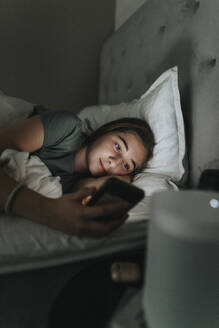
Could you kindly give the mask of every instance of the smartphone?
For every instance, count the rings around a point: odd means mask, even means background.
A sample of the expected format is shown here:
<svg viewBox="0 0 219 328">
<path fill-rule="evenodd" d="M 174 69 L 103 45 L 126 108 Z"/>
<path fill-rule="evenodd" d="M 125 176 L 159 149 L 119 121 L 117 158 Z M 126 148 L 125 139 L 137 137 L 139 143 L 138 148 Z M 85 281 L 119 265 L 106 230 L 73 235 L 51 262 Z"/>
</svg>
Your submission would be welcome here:
<svg viewBox="0 0 219 328">
<path fill-rule="evenodd" d="M 114 198 L 119 198 L 129 202 L 132 207 L 138 203 L 138 202 L 144 198 L 144 191 L 141 189 L 127 182 L 126 182 L 114 177 L 112 177 L 107 180 L 102 186 L 92 197 L 88 202 L 86 205 L 93 206 L 91 205 L 107 203 L 116 199 Z"/>
</svg>

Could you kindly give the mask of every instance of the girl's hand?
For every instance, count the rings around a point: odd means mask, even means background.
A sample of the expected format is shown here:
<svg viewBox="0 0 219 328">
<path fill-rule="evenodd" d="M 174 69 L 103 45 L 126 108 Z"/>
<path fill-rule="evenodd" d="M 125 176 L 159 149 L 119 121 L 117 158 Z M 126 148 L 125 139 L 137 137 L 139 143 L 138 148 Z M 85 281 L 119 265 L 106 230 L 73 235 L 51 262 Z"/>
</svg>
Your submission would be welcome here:
<svg viewBox="0 0 219 328">
<path fill-rule="evenodd" d="M 60 198 L 51 200 L 50 214 L 51 218 L 51 225 L 57 229 L 73 235 L 84 236 L 93 236 L 100 237 L 108 234 L 124 223 L 128 216 L 127 213 L 130 207 L 129 203 L 117 198 L 110 203 L 102 205 L 92 206 L 85 206 L 81 204 L 82 200 L 88 196 L 93 194 L 96 190 L 95 188 L 85 188 L 73 194 L 67 194 Z"/>
<path fill-rule="evenodd" d="M 82 205 L 82 200 L 96 191 L 96 188 L 84 188 L 72 194 L 66 194 L 57 199 L 48 198 L 33 191 L 26 187 L 24 187 L 16 196 L 13 201 L 11 210 L 12 214 L 19 215 L 31 219 L 36 222 L 43 224 L 71 235 L 84 236 L 94 236 L 99 237 L 107 235 L 124 223 L 127 217 L 127 211 L 131 208 L 130 204 L 117 198 L 106 204 L 91 206 L 86 206 Z M 5 187 L 0 198 L 2 200 L 1 207 L 3 207 L 7 199 L 9 192 L 14 188 L 16 184 L 13 179 L 9 177 L 0 169 L 0 173 L 1 180 Z"/>
</svg>

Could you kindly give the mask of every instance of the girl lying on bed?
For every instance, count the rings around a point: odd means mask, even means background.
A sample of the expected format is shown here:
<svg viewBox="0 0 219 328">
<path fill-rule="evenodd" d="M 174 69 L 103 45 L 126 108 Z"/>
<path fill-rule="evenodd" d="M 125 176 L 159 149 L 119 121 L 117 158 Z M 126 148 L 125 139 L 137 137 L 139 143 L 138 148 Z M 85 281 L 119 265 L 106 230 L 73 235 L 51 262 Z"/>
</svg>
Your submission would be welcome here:
<svg viewBox="0 0 219 328">
<path fill-rule="evenodd" d="M 109 176 L 116 176 L 130 181 L 130 177 L 143 168 L 148 160 L 152 155 L 154 143 L 153 133 L 145 121 L 133 118 L 126 118 L 109 123 L 101 127 L 89 137 L 85 136 L 82 131 L 82 122 L 73 113 L 61 111 L 43 111 L 36 107 L 34 116 L 20 123 L 14 125 L 0 132 L 0 150 L 3 151 L 1 158 L 8 161 L 5 168 L 0 168 L 1 183 L 0 194 L 0 207 L 9 213 L 23 216 L 47 225 L 51 227 L 74 235 L 99 236 L 105 235 L 118 227 L 124 222 L 129 206 L 126 202 L 117 200 L 113 203 L 90 207 L 81 205 L 81 200 L 95 192 Z M 89 178 L 83 180 L 78 191 L 71 193 L 76 182 L 75 178 L 82 174 L 89 174 Z M 48 190 L 53 190 L 58 193 L 53 200 Z M 106 217 L 112 217 L 117 219 L 109 220 L 100 220 Z"/>
</svg>

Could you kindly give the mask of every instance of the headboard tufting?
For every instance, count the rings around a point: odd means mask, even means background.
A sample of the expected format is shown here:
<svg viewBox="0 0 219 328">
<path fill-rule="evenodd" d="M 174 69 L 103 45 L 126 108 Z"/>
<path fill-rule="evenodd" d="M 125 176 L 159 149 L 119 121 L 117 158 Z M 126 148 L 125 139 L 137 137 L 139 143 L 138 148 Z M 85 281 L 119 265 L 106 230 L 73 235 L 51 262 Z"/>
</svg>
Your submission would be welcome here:
<svg viewBox="0 0 219 328">
<path fill-rule="evenodd" d="M 219 138 L 218 134 L 219 126 L 219 68 L 218 64 L 219 54 L 219 2 L 215 0 L 202 1 L 192 0 L 148 0 L 123 26 L 106 41 L 102 50 L 101 59 L 99 104 L 114 104 L 129 101 L 140 96 L 162 72 L 171 67 L 177 65 L 179 70 L 179 80 L 182 108 L 185 121 L 190 172 L 188 186 L 196 187 L 201 173 L 205 169 L 219 167 Z"/>
</svg>

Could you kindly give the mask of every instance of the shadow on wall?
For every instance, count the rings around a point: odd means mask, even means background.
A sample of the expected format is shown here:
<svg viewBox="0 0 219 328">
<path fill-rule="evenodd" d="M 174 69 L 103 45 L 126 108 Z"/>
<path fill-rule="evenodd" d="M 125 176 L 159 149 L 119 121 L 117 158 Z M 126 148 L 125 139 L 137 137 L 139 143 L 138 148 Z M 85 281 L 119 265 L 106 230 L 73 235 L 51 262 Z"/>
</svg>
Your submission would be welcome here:
<svg viewBox="0 0 219 328">
<path fill-rule="evenodd" d="M 48 106 L 76 111 L 80 108 L 97 102 L 97 94 L 99 70 L 99 54 L 104 39 L 114 30 L 114 21 L 115 1 L 103 1 L 99 0 L 87 1 L 54 0 L 26 1 L 6 0 L 1 3 L 0 20 L 0 38 L 1 42 L 0 61 L 0 87 L 5 93 L 25 99 L 35 103 L 40 103 Z"/>
</svg>

